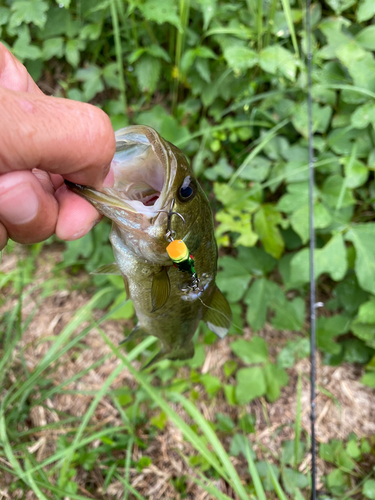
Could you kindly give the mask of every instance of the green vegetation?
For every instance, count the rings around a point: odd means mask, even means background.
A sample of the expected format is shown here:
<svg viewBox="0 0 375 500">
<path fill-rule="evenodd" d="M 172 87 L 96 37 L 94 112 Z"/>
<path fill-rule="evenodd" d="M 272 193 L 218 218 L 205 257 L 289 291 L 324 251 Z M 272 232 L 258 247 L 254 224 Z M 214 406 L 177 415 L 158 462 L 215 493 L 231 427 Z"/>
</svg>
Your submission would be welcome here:
<svg viewBox="0 0 375 500">
<path fill-rule="evenodd" d="M 108 241 L 109 225 L 104 222 L 80 240 L 63 245 L 52 238 L 47 244 L 34 245 L 28 252 L 13 250 L 19 261 L 9 272 L 0 272 L 0 391 L 0 486 L 13 494 L 32 491 L 37 499 L 65 499 L 112 498 L 120 491 L 123 499 L 145 498 L 136 486 L 131 486 L 131 470 L 141 475 L 154 463 L 147 449 L 172 426 L 179 431 L 175 454 L 185 465 L 185 473 L 165 479 L 175 493 L 169 498 L 199 498 L 190 492 L 191 482 L 216 499 L 301 499 L 309 497 L 308 435 L 301 423 L 301 375 L 298 384 L 297 410 L 289 408 L 295 423 L 289 426 L 294 439 L 284 439 L 277 452 L 257 441 L 252 403 L 258 401 L 269 424 L 266 405 L 279 399 L 294 366 L 309 355 L 306 303 L 308 288 L 308 163 L 304 8 L 301 2 L 269 0 L 128 0 L 6 0 L 0 4 L 0 36 L 47 93 L 97 104 L 110 115 L 115 130 L 131 123 L 151 125 L 188 155 L 213 204 L 217 223 L 216 231 L 220 252 L 218 283 L 233 307 L 234 321 L 220 375 L 201 370 L 212 335 L 203 325 L 196 339 L 196 354 L 192 361 L 181 363 L 162 362 L 152 370 L 140 374 L 130 362 L 152 356 L 153 340 L 130 346 L 126 357 L 105 330 L 106 319 L 130 329 L 134 311 L 119 277 L 89 276 L 88 272 L 114 259 Z M 324 364 L 338 367 L 344 362 L 365 368 L 362 383 L 375 389 L 375 183 L 373 173 L 375 169 L 375 3 L 371 0 L 330 0 L 312 5 L 313 71 L 313 98 L 315 163 L 316 273 L 319 300 L 326 304 L 317 321 L 317 340 Z M 375 498 L 374 439 L 350 434 L 345 441 L 334 440 L 319 446 L 319 455 L 327 473 L 321 479 L 326 499 Z M 29 344 L 20 342 L 39 309 L 55 292 L 88 293 L 91 300 L 77 306 L 57 337 L 52 331 Z M 56 376 L 72 358 L 77 359 L 88 350 L 87 338 L 97 331 L 104 355 L 56 383 Z M 50 410 L 53 398 L 85 394 L 89 400 L 84 415 Z M 96 390 L 85 392 L 85 378 L 90 370 L 99 370 L 113 354 L 119 359 L 112 374 L 105 372 Z M 266 322 L 279 332 L 288 332 L 288 339 L 277 349 L 262 337 Z M 42 254 L 52 267 L 42 281 L 36 277 Z M 99 420 L 101 405 L 113 408 L 117 418 Z M 35 424 L 34 412 L 55 414 L 44 423 Z M 38 459 L 42 438 L 48 440 L 51 452 Z M 30 348 L 44 351 L 37 365 L 30 360 Z M 132 375 L 121 385 L 112 385 L 124 370 Z M 201 399 L 207 405 L 206 413 L 199 411 Z"/>
</svg>

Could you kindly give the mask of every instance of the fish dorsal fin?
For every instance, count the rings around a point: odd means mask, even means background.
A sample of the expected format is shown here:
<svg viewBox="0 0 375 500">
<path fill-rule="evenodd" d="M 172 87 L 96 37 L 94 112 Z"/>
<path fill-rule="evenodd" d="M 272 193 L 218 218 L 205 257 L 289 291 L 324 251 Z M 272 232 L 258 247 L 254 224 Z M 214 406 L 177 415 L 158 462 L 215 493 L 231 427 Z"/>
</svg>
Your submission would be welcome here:
<svg viewBox="0 0 375 500">
<path fill-rule="evenodd" d="M 166 302 L 169 297 L 170 293 L 170 283 L 167 268 L 163 267 L 161 271 L 153 276 L 152 286 L 151 291 L 152 304 L 152 308 L 151 312 L 154 312 L 161 308 Z"/>
<path fill-rule="evenodd" d="M 116 263 L 112 263 L 110 264 L 106 264 L 101 266 L 97 269 L 96 270 L 91 272 L 90 274 L 99 275 L 121 275 L 120 269 L 118 267 Z"/>
<path fill-rule="evenodd" d="M 228 332 L 232 322 L 232 312 L 228 302 L 224 296 L 216 286 L 210 303 L 207 310 L 202 320 L 206 323 L 207 327 L 219 337 L 224 338 Z"/>
</svg>

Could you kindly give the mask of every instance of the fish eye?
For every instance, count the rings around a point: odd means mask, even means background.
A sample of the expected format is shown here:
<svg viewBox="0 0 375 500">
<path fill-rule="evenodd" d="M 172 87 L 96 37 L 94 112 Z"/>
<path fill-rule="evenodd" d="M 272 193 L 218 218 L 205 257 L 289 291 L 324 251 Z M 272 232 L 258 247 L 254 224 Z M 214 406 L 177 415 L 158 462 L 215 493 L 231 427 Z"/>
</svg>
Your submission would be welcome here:
<svg viewBox="0 0 375 500">
<path fill-rule="evenodd" d="M 195 195 L 197 190 L 194 181 L 191 180 L 190 176 L 187 176 L 184 180 L 178 192 L 178 197 L 180 201 L 185 202 L 191 200 Z"/>
</svg>

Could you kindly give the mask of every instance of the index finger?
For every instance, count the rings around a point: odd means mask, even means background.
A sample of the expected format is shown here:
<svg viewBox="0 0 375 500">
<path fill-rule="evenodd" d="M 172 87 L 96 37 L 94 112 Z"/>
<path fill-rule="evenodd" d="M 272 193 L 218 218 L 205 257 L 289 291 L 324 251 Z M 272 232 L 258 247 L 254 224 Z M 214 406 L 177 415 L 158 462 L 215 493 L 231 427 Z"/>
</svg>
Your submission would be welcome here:
<svg viewBox="0 0 375 500">
<path fill-rule="evenodd" d="M 16 170 L 31 170 L 35 168 L 62 175 L 73 182 L 100 187 L 109 169 L 109 166 L 115 152 L 115 137 L 109 118 L 102 110 L 91 105 L 65 99 L 45 96 L 44 94 L 17 92 L 0 87 L 0 174 Z"/>
</svg>

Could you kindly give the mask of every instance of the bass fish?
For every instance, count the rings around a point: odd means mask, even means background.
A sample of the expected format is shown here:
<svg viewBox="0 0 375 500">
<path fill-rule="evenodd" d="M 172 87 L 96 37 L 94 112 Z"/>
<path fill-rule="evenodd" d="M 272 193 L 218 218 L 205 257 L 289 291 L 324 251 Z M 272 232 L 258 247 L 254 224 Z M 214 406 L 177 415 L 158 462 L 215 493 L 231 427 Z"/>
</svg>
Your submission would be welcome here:
<svg viewBox="0 0 375 500">
<path fill-rule="evenodd" d="M 100 267 L 97 274 L 120 274 L 123 278 L 127 295 L 132 299 L 139 322 L 126 340 L 152 335 L 160 340 L 162 348 L 148 366 L 161 359 L 184 360 L 194 356 L 193 336 L 201 319 L 220 339 L 226 335 L 231 325 L 232 315 L 229 304 L 215 284 L 217 265 L 217 247 L 214 235 L 213 218 L 208 199 L 196 179 L 185 155 L 176 147 L 162 138 L 155 130 L 147 126 L 129 126 L 116 132 L 116 151 L 112 164 L 114 175 L 114 186 L 99 190 L 65 181 L 69 188 L 95 206 L 98 211 L 113 221 L 110 237 L 116 263 Z"/>
</svg>

